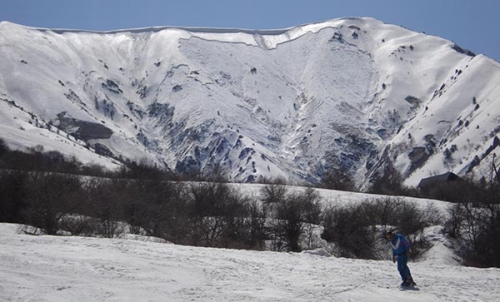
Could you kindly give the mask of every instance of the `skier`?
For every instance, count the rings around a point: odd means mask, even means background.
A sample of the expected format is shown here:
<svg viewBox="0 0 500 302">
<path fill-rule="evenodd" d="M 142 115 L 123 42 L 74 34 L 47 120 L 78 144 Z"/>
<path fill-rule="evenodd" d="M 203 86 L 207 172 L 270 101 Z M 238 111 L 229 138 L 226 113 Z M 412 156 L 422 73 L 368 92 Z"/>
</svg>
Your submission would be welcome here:
<svg viewBox="0 0 500 302">
<path fill-rule="evenodd" d="M 385 235 L 386 239 L 390 241 L 390 243 L 393 253 L 393 263 L 397 261 L 397 267 L 402 279 L 401 287 L 405 287 L 414 286 L 417 284 L 413 281 L 410 271 L 407 265 L 408 260 L 411 252 L 410 248 L 411 248 L 410 244 L 406 237 L 401 234 L 397 233 L 393 233 L 392 231 L 388 231 Z"/>
</svg>

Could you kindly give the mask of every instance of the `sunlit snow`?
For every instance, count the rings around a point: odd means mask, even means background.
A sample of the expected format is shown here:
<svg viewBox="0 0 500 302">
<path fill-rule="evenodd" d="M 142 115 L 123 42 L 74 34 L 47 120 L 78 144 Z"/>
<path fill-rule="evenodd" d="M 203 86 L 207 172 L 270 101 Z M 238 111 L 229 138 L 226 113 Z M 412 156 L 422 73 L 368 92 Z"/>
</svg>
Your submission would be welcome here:
<svg viewBox="0 0 500 302">
<path fill-rule="evenodd" d="M 481 161 L 473 171 L 476 178 L 487 175 L 491 169 L 493 141 L 500 130 L 500 64 L 480 54 L 474 56 L 446 39 L 416 32 L 369 18 L 343 18 L 285 29 L 267 30 L 156 27 L 105 32 L 29 28 L 6 22 L 0 22 L 0 136 L 16 149 L 38 145 L 112 168 L 120 164 L 83 147 L 87 143 L 75 141 L 68 133 L 57 131 L 57 115 L 63 111 L 73 118 L 103 125 L 113 131 L 111 138 L 89 140 L 89 145 L 103 144 L 118 158 L 136 160 L 143 158 L 174 169 L 195 161 L 197 169 L 207 170 L 216 165 L 224 167 L 230 180 L 239 181 L 280 176 L 292 182 L 304 181 L 317 182 L 326 166 L 340 164 L 350 167 L 358 185 L 366 185 L 367 180 L 390 159 L 406 180 L 406 184 L 416 186 L 422 177 L 451 171 L 463 177 L 476 157 Z M 419 150 L 422 157 L 410 155 L 413 150 Z"/>
</svg>

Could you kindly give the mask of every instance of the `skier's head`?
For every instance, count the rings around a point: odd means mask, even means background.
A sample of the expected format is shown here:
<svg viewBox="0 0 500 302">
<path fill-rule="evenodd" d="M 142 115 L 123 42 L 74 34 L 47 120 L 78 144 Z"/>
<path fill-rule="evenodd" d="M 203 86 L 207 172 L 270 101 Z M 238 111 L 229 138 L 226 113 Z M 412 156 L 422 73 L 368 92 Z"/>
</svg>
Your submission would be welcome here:
<svg viewBox="0 0 500 302">
<path fill-rule="evenodd" d="M 394 235 L 392 231 L 387 231 L 385 234 L 385 238 L 388 240 L 392 240 L 394 237 Z"/>
</svg>

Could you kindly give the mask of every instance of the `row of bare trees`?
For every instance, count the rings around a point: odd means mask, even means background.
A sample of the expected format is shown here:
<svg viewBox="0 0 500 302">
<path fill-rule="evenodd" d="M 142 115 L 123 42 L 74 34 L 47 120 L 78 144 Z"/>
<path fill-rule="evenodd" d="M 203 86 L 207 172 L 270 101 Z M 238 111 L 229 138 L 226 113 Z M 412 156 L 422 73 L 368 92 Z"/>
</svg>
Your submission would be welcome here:
<svg viewBox="0 0 500 302">
<path fill-rule="evenodd" d="M 262 186 L 258 196 L 245 195 L 235 186 L 221 181 L 201 182 L 183 182 L 166 180 L 157 173 L 145 174 L 140 178 L 100 178 L 41 171 L 4 171 L 0 175 L 0 221 L 22 223 L 36 227 L 51 235 L 66 232 L 73 235 L 101 236 L 111 238 L 126 232 L 157 237 L 179 244 L 216 247 L 251 249 L 269 248 L 278 251 L 299 251 L 320 246 L 315 238 L 319 228 L 323 229 L 323 238 L 339 247 L 341 256 L 374 259 L 381 258 L 376 253 L 376 241 L 382 231 L 374 226 L 395 226 L 407 234 L 415 233 L 427 226 L 440 223 L 439 217 L 432 220 L 426 212 L 420 210 L 413 204 L 394 198 L 357 203 L 350 206 L 323 207 L 325 202 L 314 188 L 291 189 L 285 185 L 272 183 Z"/>
<path fill-rule="evenodd" d="M 423 209 L 412 203 L 397 197 L 385 197 L 352 204 L 348 206 L 334 205 L 327 208 L 324 212 L 323 224 L 325 228 L 322 237 L 326 240 L 336 243 L 340 255 L 344 257 L 352 257 L 366 259 L 383 259 L 388 255 L 380 253 L 380 244 L 384 244 L 384 233 L 389 230 L 396 230 L 408 236 L 412 244 L 413 258 L 417 258 L 432 246 L 422 233 L 425 227 L 443 224 L 444 216 L 434 206 L 429 206 Z"/>
<path fill-rule="evenodd" d="M 481 267 L 500 267 L 500 174 L 494 156 L 489 179 L 483 178 L 477 181 L 468 178 L 452 182 L 445 182 L 433 185 L 419 190 L 403 186 L 403 179 L 399 173 L 393 166 L 389 166 L 383 175 L 376 179 L 370 188 L 370 192 L 380 194 L 421 197 L 446 201 L 453 203 L 449 211 L 448 219 L 445 223 L 445 234 L 457 244 L 457 253 L 466 265 Z"/>
<path fill-rule="evenodd" d="M 377 242 L 382 228 L 389 226 L 411 236 L 415 250 L 425 251 L 429 244 L 420 234 L 423 227 L 444 223 L 435 209 L 420 210 L 416 205 L 396 197 L 367 201 L 353 205 L 321 206 L 326 203 L 313 188 L 305 188 L 298 191 L 277 182 L 263 185 L 259 197 L 247 195 L 216 177 L 207 182 L 182 182 L 166 172 L 143 163 L 133 164 L 117 173 L 106 172 L 97 167 L 85 167 L 73 159 L 68 160 L 54 152 L 45 152 L 37 147 L 28 153 L 12 151 L 0 139 L 0 222 L 24 223 L 42 229 L 48 234 L 56 234 L 63 231 L 71 234 L 114 237 L 125 231 L 162 238 L 175 243 L 191 245 L 253 249 L 270 248 L 276 250 L 298 251 L 315 246 L 313 233 L 321 226 L 323 239 L 335 244 L 342 256 L 377 259 Z M 427 196 L 455 202 L 445 224 L 446 234 L 458 242 L 460 254 L 468 265 L 499 267 L 500 241 L 500 185 L 496 183 L 476 183 L 465 181 L 441 185 Z M 333 175 L 328 183 L 337 188 L 350 187 L 349 182 L 334 182 L 340 175 Z M 382 181 L 378 187 L 384 188 Z"/>
<path fill-rule="evenodd" d="M 41 229 L 47 234 L 54 235 L 64 231 L 74 235 L 96 235 L 113 238 L 125 231 L 162 238 L 172 242 L 189 245 L 257 249 L 263 249 L 265 241 L 273 241 L 276 248 L 297 251 L 302 250 L 299 241 L 306 223 L 319 223 L 319 196 L 311 189 L 306 189 L 302 192 L 282 195 L 271 201 L 269 194 L 263 202 L 241 193 L 236 187 L 223 182 L 195 182 L 191 183 L 171 181 L 156 176 L 135 179 L 82 177 L 75 175 L 41 171 L 22 171 L 0 170 L 0 221 L 27 224 Z M 267 186 L 263 191 L 268 192 L 272 191 Z M 284 190 L 285 186 L 280 185 L 280 190 Z"/>
<path fill-rule="evenodd" d="M 449 213 L 449 218 L 445 225 L 445 228 L 448 236 L 456 240 L 458 244 L 458 252 L 466 265 L 481 267 L 500 267 L 500 184 L 496 182 L 484 183 L 476 183 L 464 180 L 459 182 L 448 184 L 442 188 L 441 193 L 446 198 L 455 202 Z"/>
</svg>

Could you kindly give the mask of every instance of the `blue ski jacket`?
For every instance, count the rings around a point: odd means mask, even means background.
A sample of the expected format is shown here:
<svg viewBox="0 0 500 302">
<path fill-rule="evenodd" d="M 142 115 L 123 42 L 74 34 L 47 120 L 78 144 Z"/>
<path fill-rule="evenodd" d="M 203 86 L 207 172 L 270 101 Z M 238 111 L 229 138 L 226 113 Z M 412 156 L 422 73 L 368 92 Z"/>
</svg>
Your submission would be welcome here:
<svg viewBox="0 0 500 302">
<path fill-rule="evenodd" d="M 408 251 L 409 251 L 411 247 L 409 242 L 406 237 L 400 234 L 396 233 L 394 236 L 393 240 L 389 241 L 392 248 L 393 254 L 393 256 L 396 256 L 404 254 Z"/>
</svg>

